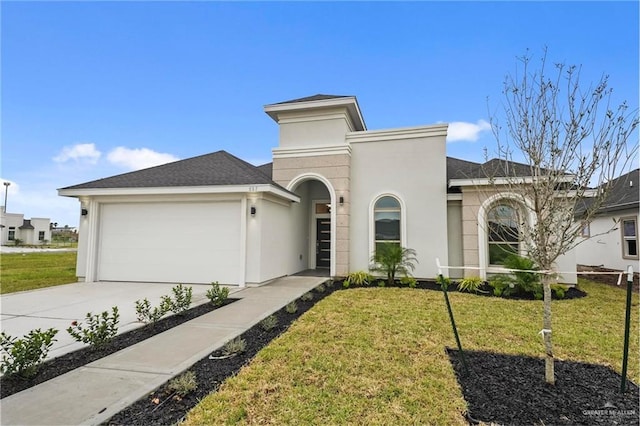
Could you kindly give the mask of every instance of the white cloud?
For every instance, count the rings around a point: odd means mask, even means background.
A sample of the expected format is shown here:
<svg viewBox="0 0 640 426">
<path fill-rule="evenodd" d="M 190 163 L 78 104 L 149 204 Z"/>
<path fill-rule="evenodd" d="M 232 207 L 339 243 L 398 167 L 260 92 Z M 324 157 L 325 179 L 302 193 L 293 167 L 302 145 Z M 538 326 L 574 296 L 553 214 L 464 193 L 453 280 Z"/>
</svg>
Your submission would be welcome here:
<svg viewBox="0 0 640 426">
<path fill-rule="evenodd" d="M 84 143 L 82 144 L 78 144 L 71 146 L 65 146 L 57 156 L 52 159 L 56 162 L 63 163 L 73 159 L 77 162 L 87 162 L 91 164 L 96 164 L 102 153 L 96 149 L 95 144 L 91 143 Z"/>
<path fill-rule="evenodd" d="M 167 153 L 160 153 L 146 148 L 132 149 L 124 147 L 117 147 L 110 152 L 107 157 L 108 161 L 112 164 L 132 170 L 136 170 L 155 166 L 179 160 L 179 158 Z"/>
<path fill-rule="evenodd" d="M 481 119 L 475 123 L 463 122 L 450 122 L 448 127 L 447 142 L 464 141 L 471 141 L 473 142 L 478 140 L 482 132 L 489 131 L 491 127 L 490 123 Z"/>
</svg>

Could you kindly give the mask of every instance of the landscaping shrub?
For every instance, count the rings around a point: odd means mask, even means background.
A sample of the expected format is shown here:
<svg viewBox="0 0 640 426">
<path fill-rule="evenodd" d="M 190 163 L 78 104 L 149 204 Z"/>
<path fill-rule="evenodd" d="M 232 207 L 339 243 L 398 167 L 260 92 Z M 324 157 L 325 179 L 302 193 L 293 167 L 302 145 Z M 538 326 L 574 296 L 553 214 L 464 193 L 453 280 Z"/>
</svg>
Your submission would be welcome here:
<svg viewBox="0 0 640 426">
<path fill-rule="evenodd" d="M 326 287 L 322 284 L 320 284 L 314 289 L 319 293 L 324 293 L 326 291 Z"/>
<path fill-rule="evenodd" d="M 568 289 L 567 287 L 559 284 L 555 284 L 551 286 L 551 290 L 552 290 L 557 299 L 563 299 L 565 296 L 565 294 Z"/>
<path fill-rule="evenodd" d="M 526 272 L 526 270 L 530 270 L 534 271 L 538 269 L 532 260 L 527 258 L 515 255 L 509 255 L 504 262 L 504 267 L 509 269 L 522 270 L 513 272 L 509 274 L 496 274 L 489 280 L 489 284 L 493 289 L 494 296 L 508 296 L 518 294 L 530 294 L 537 300 L 543 299 L 543 287 L 538 273 L 532 272 Z"/>
<path fill-rule="evenodd" d="M 343 285 L 346 289 L 352 285 L 357 286 L 364 286 L 369 285 L 373 282 L 374 278 L 372 275 L 365 271 L 359 271 L 353 272 L 348 274 L 347 278 L 344 280 Z"/>
<path fill-rule="evenodd" d="M 222 349 L 223 356 L 229 356 L 237 354 L 242 353 L 246 350 L 246 341 L 240 337 L 236 337 L 225 344 Z"/>
<path fill-rule="evenodd" d="M 277 326 L 278 322 L 278 318 L 274 315 L 270 315 L 262 320 L 260 324 L 264 331 L 269 331 L 273 329 Z"/>
<path fill-rule="evenodd" d="M 192 287 L 185 287 L 181 284 L 172 288 L 173 295 L 173 299 L 167 296 L 163 296 L 163 302 L 166 306 L 170 306 L 169 310 L 175 314 L 180 315 L 189 309 L 191 304 L 192 298 Z"/>
<path fill-rule="evenodd" d="M 207 291 L 206 296 L 211 302 L 214 306 L 221 306 L 225 301 L 228 297 L 229 293 L 229 288 L 220 286 L 217 281 L 211 283 L 212 287 Z"/>
<path fill-rule="evenodd" d="M 414 264 L 418 262 L 415 250 L 402 247 L 400 245 L 386 242 L 377 246 L 375 254 L 371 258 L 372 265 L 371 270 L 375 272 L 383 272 L 387 278 L 387 283 L 391 286 L 394 284 L 396 275 L 407 275 L 416 268 Z"/>
<path fill-rule="evenodd" d="M 161 305 L 154 307 L 152 307 L 148 299 L 139 300 L 135 302 L 135 307 L 138 321 L 146 323 L 154 323 L 161 319 L 165 314 L 171 310 L 171 301 L 168 297 L 164 296 L 161 299 Z"/>
<path fill-rule="evenodd" d="M 51 328 L 43 332 L 39 329 L 31 330 L 27 335 L 20 339 L 8 335 L 4 332 L 0 332 L 0 345 L 3 354 L 0 363 L 0 371 L 6 375 L 16 374 L 25 378 L 30 378 L 36 375 L 38 368 L 47 356 L 49 350 L 55 341 L 54 336 L 57 334 L 58 330 Z"/>
<path fill-rule="evenodd" d="M 301 300 L 304 301 L 309 301 L 313 300 L 313 293 L 309 292 L 306 292 L 308 293 L 304 293 L 301 297 Z"/>
<path fill-rule="evenodd" d="M 285 310 L 286 312 L 291 314 L 296 313 L 298 309 L 297 305 L 295 301 L 292 301 L 285 306 Z"/>
<path fill-rule="evenodd" d="M 402 285 L 405 285 L 411 288 L 416 288 L 417 284 L 417 280 L 414 277 L 410 276 L 405 276 L 401 278 L 400 281 Z"/>
<path fill-rule="evenodd" d="M 181 375 L 171 380 L 168 384 L 168 389 L 172 392 L 181 397 L 185 396 L 189 393 L 197 389 L 197 381 L 195 373 L 192 371 L 187 371 Z"/>
<path fill-rule="evenodd" d="M 474 277 L 469 277 L 461 279 L 458 283 L 458 290 L 462 292 L 470 292 L 476 293 L 481 292 L 480 288 L 484 282 L 481 277 L 473 276 Z"/>
<path fill-rule="evenodd" d="M 114 305 L 111 315 L 106 311 L 94 315 L 90 313 L 86 313 L 86 327 L 76 321 L 72 322 L 71 327 L 67 328 L 67 331 L 76 341 L 88 344 L 93 347 L 98 347 L 108 343 L 111 339 L 117 335 L 119 318 L 118 308 Z"/>
</svg>

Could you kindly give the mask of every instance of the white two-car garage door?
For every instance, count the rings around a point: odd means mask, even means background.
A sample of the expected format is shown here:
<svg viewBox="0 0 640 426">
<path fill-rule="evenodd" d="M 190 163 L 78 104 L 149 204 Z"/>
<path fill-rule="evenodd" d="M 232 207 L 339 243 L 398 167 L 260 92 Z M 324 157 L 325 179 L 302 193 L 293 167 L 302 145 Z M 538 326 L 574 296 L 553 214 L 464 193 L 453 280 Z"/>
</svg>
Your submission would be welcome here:
<svg viewBox="0 0 640 426">
<path fill-rule="evenodd" d="M 139 203 L 101 204 L 98 249 L 98 281 L 134 281 L 180 283 L 209 283 L 216 281 L 226 284 L 238 283 L 240 275 L 240 201 L 227 201 L 223 202 L 181 203 Z"/>
</svg>

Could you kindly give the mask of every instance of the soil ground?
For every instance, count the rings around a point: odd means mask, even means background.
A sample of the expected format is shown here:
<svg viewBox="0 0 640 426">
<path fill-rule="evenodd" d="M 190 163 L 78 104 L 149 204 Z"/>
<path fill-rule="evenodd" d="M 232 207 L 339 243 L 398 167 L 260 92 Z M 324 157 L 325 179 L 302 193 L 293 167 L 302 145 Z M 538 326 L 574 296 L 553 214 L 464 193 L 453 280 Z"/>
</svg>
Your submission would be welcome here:
<svg viewBox="0 0 640 426">
<path fill-rule="evenodd" d="M 594 282 L 605 284 L 607 285 L 626 289 L 627 281 L 627 274 L 623 274 L 621 281 L 620 286 L 617 285 L 620 271 L 597 266 L 578 265 L 577 270 L 580 272 L 585 272 L 592 271 L 600 273 L 598 274 L 582 274 L 578 276 Z M 633 282 L 633 291 L 638 293 L 640 289 L 640 273 L 635 272 Z M 603 272 L 614 272 L 611 274 L 599 274 Z"/>
</svg>

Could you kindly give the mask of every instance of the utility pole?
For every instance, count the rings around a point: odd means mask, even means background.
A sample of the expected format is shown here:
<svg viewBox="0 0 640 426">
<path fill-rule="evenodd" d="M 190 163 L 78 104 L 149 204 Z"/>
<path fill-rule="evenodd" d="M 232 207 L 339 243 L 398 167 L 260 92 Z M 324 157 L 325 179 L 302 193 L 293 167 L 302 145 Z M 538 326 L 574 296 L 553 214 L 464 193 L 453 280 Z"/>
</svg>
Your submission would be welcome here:
<svg viewBox="0 0 640 426">
<path fill-rule="evenodd" d="M 6 215 L 7 211 L 7 203 L 8 189 L 11 184 L 11 183 L 6 181 L 2 183 L 5 187 L 5 191 L 4 208 L 4 212 Z"/>
</svg>

